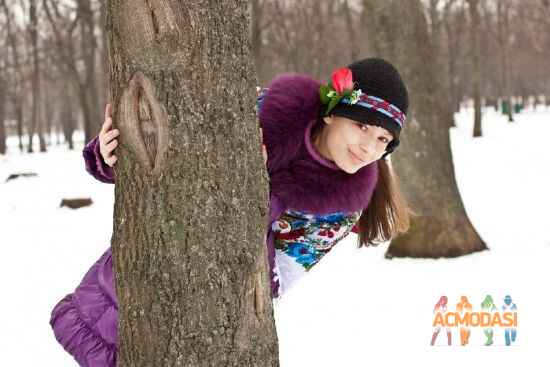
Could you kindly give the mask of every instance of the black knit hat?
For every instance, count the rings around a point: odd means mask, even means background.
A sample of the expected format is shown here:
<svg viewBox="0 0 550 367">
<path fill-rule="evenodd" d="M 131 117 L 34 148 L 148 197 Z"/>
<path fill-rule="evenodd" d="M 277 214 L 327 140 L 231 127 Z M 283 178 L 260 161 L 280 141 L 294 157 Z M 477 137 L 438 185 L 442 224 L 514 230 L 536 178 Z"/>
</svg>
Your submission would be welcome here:
<svg viewBox="0 0 550 367">
<path fill-rule="evenodd" d="M 367 58 L 354 62 L 347 67 L 351 70 L 354 84 L 354 89 L 360 89 L 363 93 L 380 98 L 399 108 L 403 114 L 407 113 L 409 102 L 407 89 L 400 75 L 395 67 L 386 60 L 379 58 Z M 394 150 L 399 144 L 399 138 L 401 127 L 395 120 L 378 111 L 355 104 L 347 104 L 340 102 L 331 110 L 329 114 L 345 117 L 362 123 L 379 126 L 384 128 L 391 132 L 394 138 L 388 145 L 383 158 Z"/>
</svg>

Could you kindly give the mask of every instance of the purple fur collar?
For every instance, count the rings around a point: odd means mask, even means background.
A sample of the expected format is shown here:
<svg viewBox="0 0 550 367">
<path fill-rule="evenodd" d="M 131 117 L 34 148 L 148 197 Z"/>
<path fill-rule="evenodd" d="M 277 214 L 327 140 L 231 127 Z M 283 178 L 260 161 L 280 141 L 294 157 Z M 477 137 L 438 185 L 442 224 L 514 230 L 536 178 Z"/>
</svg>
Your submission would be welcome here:
<svg viewBox="0 0 550 367">
<path fill-rule="evenodd" d="M 268 155 L 267 167 L 270 180 L 271 194 L 277 196 L 283 203 L 286 208 L 317 214 L 327 214 L 339 211 L 348 212 L 358 211 L 367 207 L 377 182 L 378 175 L 377 162 L 372 163 L 353 174 L 349 174 L 339 168 L 333 163 L 320 156 L 311 141 L 311 131 L 315 124 L 323 123 L 319 116 L 321 106 L 318 93 L 319 83 L 306 75 L 292 74 L 283 74 L 273 80 L 264 98 L 259 114 L 260 122 L 263 132 L 263 139 Z"/>
</svg>

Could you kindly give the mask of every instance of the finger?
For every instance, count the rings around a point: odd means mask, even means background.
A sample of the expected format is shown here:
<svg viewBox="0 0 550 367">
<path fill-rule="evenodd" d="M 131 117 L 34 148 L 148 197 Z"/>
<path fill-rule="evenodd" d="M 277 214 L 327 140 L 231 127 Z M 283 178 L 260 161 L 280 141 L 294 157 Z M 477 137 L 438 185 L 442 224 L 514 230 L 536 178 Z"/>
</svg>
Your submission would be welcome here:
<svg viewBox="0 0 550 367">
<path fill-rule="evenodd" d="M 264 160 L 264 164 L 268 163 L 267 162 L 267 157 L 268 159 L 266 148 L 264 144 L 262 144 L 262 153 Z"/>
<path fill-rule="evenodd" d="M 106 119 L 110 117 L 112 117 L 112 105 L 109 103 L 107 103 L 105 109 L 105 117 L 104 115 L 105 119 Z"/>
<path fill-rule="evenodd" d="M 115 149 L 118 144 L 118 141 L 115 139 L 110 142 L 111 143 L 106 144 L 105 149 L 109 154 Z"/>
<path fill-rule="evenodd" d="M 106 159 L 105 162 L 106 163 L 110 166 L 113 167 L 117 160 L 117 157 L 114 155 L 112 155 L 112 156 Z"/>
<path fill-rule="evenodd" d="M 112 124 L 112 120 L 109 116 L 109 118 L 106 118 L 104 122 L 100 131 L 100 135 L 102 135 L 106 133 L 110 128 Z"/>
<path fill-rule="evenodd" d="M 105 133 L 104 136 L 105 143 L 109 143 L 111 140 L 119 135 L 119 131 L 118 129 L 114 129 Z"/>
<path fill-rule="evenodd" d="M 261 87 L 260 86 L 256 86 L 256 90 L 257 96 L 259 96 L 261 91 Z"/>
</svg>

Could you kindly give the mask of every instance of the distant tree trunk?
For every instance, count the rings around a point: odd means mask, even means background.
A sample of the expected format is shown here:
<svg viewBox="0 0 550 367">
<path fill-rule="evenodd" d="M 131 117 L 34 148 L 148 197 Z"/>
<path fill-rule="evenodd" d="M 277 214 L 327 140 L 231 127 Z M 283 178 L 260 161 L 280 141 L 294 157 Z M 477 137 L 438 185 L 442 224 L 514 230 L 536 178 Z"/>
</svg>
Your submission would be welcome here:
<svg viewBox="0 0 550 367">
<path fill-rule="evenodd" d="M 432 42 L 428 35 L 428 27 L 420 0 L 401 1 L 365 0 L 372 7 L 380 11 L 375 13 L 367 12 L 366 24 L 370 25 L 368 34 L 377 34 L 375 38 L 370 38 L 377 55 L 387 58 L 396 65 L 408 87 L 412 106 L 400 138 L 402 142 L 392 159 L 396 171 L 401 178 L 403 190 L 412 207 L 420 216 L 411 218 L 411 226 L 408 232 L 392 241 L 386 253 L 386 257 L 454 257 L 485 249 L 486 246 L 476 232 L 466 215 L 456 184 L 449 138 L 448 124 L 449 115 L 446 102 L 440 99 L 445 94 L 440 83 L 433 82 L 441 79 L 443 72 L 434 61 Z M 385 51 L 391 49 L 389 58 Z M 395 43 L 387 43 L 390 39 Z"/>
<path fill-rule="evenodd" d="M 0 71 L 0 154 L 6 154 L 6 142 L 7 138 L 5 124 L 6 117 L 5 114 L 5 109 L 7 90 L 7 84 L 5 79 L 3 75 L 2 76 L 3 71 Z"/>
<path fill-rule="evenodd" d="M 78 1 L 77 6 L 78 17 L 71 21 L 70 27 L 63 27 L 58 24 L 68 24 L 69 20 L 63 17 L 58 10 L 58 2 L 51 0 L 43 0 L 43 4 L 46 15 L 54 32 L 57 45 L 57 54 L 64 67 L 59 69 L 65 70 L 68 77 L 75 86 L 79 104 L 82 109 L 84 137 L 85 141 L 89 141 L 96 135 L 102 121 L 101 114 L 102 106 L 99 105 L 99 97 L 96 83 L 95 62 L 96 39 L 93 31 L 94 23 L 94 18 L 90 0 Z M 75 48 L 73 37 L 73 32 L 80 23 L 80 51 Z M 77 53 L 82 57 L 84 68 L 83 74 L 78 70 L 76 57 Z"/>
<path fill-rule="evenodd" d="M 461 59 L 460 51 L 462 46 L 465 13 L 461 2 L 457 3 L 458 9 L 452 11 L 452 5 L 456 3 L 455 1 L 447 1 L 444 11 L 446 12 L 444 16 L 444 25 L 447 38 L 448 56 L 448 80 L 450 91 L 450 105 L 453 112 L 460 112 L 460 96 L 459 75 Z M 451 125 L 454 126 L 454 118 Z"/>
<path fill-rule="evenodd" d="M 469 8 L 470 22 L 470 49 L 472 73 L 472 92 L 474 103 L 474 124 L 473 137 L 478 137 L 482 136 L 481 91 L 481 76 L 480 53 L 479 33 L 480 25 L 480 19 L 478 6 L 480 1 L 476 0 L 467 0 Z"/>
<path fill-rule="evenodd" d="M 40 152 L 46 152 L 46 146 L 44 138 L 44 129 L 40 111 L 40 73 L 38 53 L 38 18 L 37 13 L 36 0 L 29 0 L 29 15 L 30 19 L 29 26 L 29 31 L 31 42 L 31 47 L 33 67 L 32 78 L 32 100 L 31 119 L 29 128 L 28 145 L 27 151 L 32 154 L 33 150 L 33 141 L 34 133 L 37 133 L 39 140 L 39 148 Z"/>
<path fill-rule="evenodd" d="M 55 136 L 54 125 L 53 121 L 56 114 L 56 110 L 57 104 L 55 103 L 58 99 L 57 89 L 54 93 L 44 93 L 41 100 L 41 108 L 43 112 L 42 118 L 43 118 L 45 130 L 46 145 L 48 146 L 53 144 L 52 139 L 52 132 Z M 51 86 L 53 84 L 53 80 L 49 80 Z"/>
<path fill-rule="evenodd" d="M 118 366 L 278 366 L 278 344 L 274 322 L 265 243 L 267 180 L 260 147 L 260 134 L 254 111 L 256 78 L 249 46 L 249 18 L 246 1 L 212 2 L 189 0 L 184 2 L 119 0 L 105 2 L 105 21 L 114 125 L 121 131 L 117 156 L 114 219 L 112 245 L 117 297 L 119 302 L 119 333 Z"/>
<path fill-rule="evenodd" d="M 99 98 L 101 102 L 99 112 L 103 111 L 105 103 L 106 103 L 112 99 L 108 95 L 109 88 L 108 62 L 105 47 L 106 47 L 105 30 L 101 27 L 101 23 L 105 16 L 105 7 L 104 0 L 100 0 L 100 24 L 99 28 L 101 43 L 101 47 L 98 47 L 99 51 L 100 65 L 99 63 L 100 69 L 98 73 L 96 73 L 96 80 L 98 80 L 99 88 Z M 103 123 L 102 119 L 100 119 L 100 123 Z"/>
<path fill-rule="evenodd" d="M 32 97 L 31 118 L 28 133 L 28 145 L 27 150 L 29 153 L 33 152 L 33 139 L 38 120 L 38 112 L 39 104 L 38 100 L 39 76 L 37 53 L 34 52 L 37 50 L 37 26 L 38 22 L 36 12 L 36 0 L 29 0 L 29 17 L 30 15 L 29 29 L 33 58 L 32 90 Z"/>
<path fill-rule="evenodd" d="M 347 33 L 350 56 L 350 61 L 358 60 L 359 56 L 359 45 L 357 41 L 356 32 L 351 9 L 350 9 L 349 5 L 348 0 L 343 0 L 342 9 L 346 25 L 346 31 Z"/>
<path fill-rule="evenodd" d="M 15 105 L 16 122 L 19 148 L 20 152 L 24 152 L 23 139 L 23 109 L 22 102 L 18 100 Z"/>
<path fill-rule="evenodd" d="M 67 102 L 63 104 L 61 114 L 61 121 L 60 121 L 65 141 L 68 145 L 69 150 L 74 150 L 73 134 L 75 127 L 75 122 L 76 118 L 74 112 L 74 99 L 70 98 L 69 91 L 71 86 L 70 83 L 66 83 L 66 85 L 63 89 L 63 100 Z"/>
<path fill-rule="evenodd" d="M 14 68 L 13 77 L 13 81 L 9 93 L 15 113 L 16 124 L 18 137 L 19 148 L 21 153 L 24 153 L 23 140 L 23 94 L 21 85 L 23 84 L 20 80 L 22 79 L 21 74 L 22 74 L 19 59 L 17 47 L 18 43 L 16 39 L 15 32 L 11 23 L 12 15 L 5 0 L 0 0 L 0 3 L 4 9 L 5 18 L 6 20 L 7 36 L 7 40 L 10 46 Z"/>
<path fill-rule="evenodd" d="M 85 120 L 87 124 L 85 130 L 87 134 L 86 141 L 94 137 L 102 124 L 102 118 L 101 111 L 103 110 L 99 103 L 99 96 L 96 76 L 96 59 L 97 41 L 94 32 L 95 26 L 94 13 L 92 10 L 90 0 L 78 0 L 78 10 L 81 18 L 80 22 L 81 36 L 81 52 L 85 66 L 84 71 L 84 78 L 83 89 L 85 96 L 84 100 L 87 106 L 88 118 Z"/>
<path fill-rule="evenodd" d="M 448 98 L 449 108 L 451 108 L 453 112 L 458 112 L 457 94 L 456 87 L 457 52 L 456 41 L 459 35 L 454 32 L 453 28 L 456 27 L 454 13 L 451 9 L 453 3 L 449 0 L 445 5 L 443 12 L 443 24 L 447 40 L 446 44 L 448 57 L 447 62 L 447 72 L 448 94 Z M 454 118 L 451 123 L 454 125 Z"/>
<path fill-rule="evenodd" d="M 509 66 L 509 5 L 502 1 L 496 1 L 497 9 L 497 37 L 500 48 L 501 56 L 501 77 L 504 93 L 503 98 L 508 104 L 508 118 L 509 122 L 514 122 L 513 113 L 513 109 L 511 93 L 510 89 Z"/>
<path fill-rule="evenodd" d="M 263 76 L 262 43 L 262 27 L 261 23 L 263 20 L 264 11 L 263 10 L 263 3 L 259 0 L 250 0 L 251 13 L 251 17 L 250 38 L 251 47 L 255 68 L 259 76 Z"/>
</svg>

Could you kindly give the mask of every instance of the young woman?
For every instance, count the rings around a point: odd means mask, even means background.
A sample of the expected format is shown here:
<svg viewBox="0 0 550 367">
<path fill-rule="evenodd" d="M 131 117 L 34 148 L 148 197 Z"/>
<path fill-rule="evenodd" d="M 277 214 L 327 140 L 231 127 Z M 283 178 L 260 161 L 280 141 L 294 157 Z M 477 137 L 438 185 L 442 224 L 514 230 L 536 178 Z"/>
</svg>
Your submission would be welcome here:
<svg viewBox="0 0 550 367">
<path fill-rule="evenodd" d="M 359 246 L 386 241 L 407 230 L 409 223 L 409 210 L 399 191 L 397 181 L 386 158 L 399 144 L 400 131 L 404 127 L 408 104 L 408 91 L 395 67 L 381 58 L 366 58 L 333 72 L 330 83 L 325 85 L 306 75 L 284 74 L 275 78 L 259 97 L 257 105 L 270 188 L 270 218 L 266 240 L 273 298 L 277 300 L 343 238 L 353 230 L 359 234 Z M 117 305 L 110 247 L 87 273 L 79 287 L 55 306 L 50 323 L 59 342 L 83 366 L 115 366 L 117 342 Z M 111 112 L 108 104 L 103 126 L 98 136 L 88 143 L 83 151 L 87 171 L 102 182 L 114 183 L 112 167 L 117 159 L 113 152 L 117 145 L 118 130 L 112 129 Z"/>
</svg>

